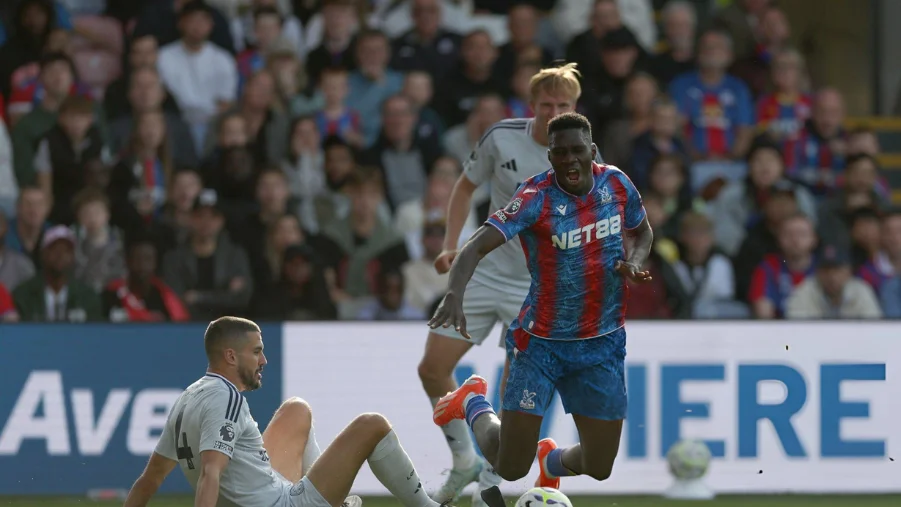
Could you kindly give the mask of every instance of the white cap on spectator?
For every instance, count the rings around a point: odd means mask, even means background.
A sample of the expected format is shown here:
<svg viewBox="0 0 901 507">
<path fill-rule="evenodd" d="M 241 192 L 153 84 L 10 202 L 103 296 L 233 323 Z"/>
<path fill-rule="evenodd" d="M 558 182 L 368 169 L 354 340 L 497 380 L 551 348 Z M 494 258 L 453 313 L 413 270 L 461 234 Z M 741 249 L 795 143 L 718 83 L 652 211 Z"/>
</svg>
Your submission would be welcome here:
<svg viewBox="0 0 901 507">
<path fill-rule="evenodd" d="M 71 229 L 63 225 L 57 225 L 48 229 L 44 234 L 41 245 L 42 250 L 45 249 L 58 240 L 65 240 L 71 243 L 74 248 L 76 241 L 75 236 Z"/>
</svg>

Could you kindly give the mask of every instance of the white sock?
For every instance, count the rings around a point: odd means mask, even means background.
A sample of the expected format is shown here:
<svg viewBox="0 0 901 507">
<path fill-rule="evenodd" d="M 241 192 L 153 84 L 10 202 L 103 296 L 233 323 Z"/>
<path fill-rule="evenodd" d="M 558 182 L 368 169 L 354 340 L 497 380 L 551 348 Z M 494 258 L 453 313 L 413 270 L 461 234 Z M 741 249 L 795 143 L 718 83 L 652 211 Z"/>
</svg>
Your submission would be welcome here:
<svg viewBox="0 0 901 507">
<path fill-rule="evenodd" d="M 302 472 L 305 477 L 316 460 L 320 457 L 321 451 L 316 438 L 314 425 L 311 423 L 307 442 L 302 457 Z"/>
<path fill-rule="evenodd" d="M 454 470 L 467 470 L 476 465 L 478 457 L 475 451 L 474 445 L 469 428 L 465 420 L 456 419 L 441 428 L 447 443 L 452 453 Z M 439 398 L 430 398 L 433 409 L 439 400 Z"/>
<path fill-rule="evenodd" d="M 392 429 L 377 445 L 368 458 L 370 468 L 376 477 L 404 507 L 441 507 L 438 503 L 429 498 L 422 486 L 421 481 L 409 457 L 401 445 L 394 431 Z"/>
</svg>

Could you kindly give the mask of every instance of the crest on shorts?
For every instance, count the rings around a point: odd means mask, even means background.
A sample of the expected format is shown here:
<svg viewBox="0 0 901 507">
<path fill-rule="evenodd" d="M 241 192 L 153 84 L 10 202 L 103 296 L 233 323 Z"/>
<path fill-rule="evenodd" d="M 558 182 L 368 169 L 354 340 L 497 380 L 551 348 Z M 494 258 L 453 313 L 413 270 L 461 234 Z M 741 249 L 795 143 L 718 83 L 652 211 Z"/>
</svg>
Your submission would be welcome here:
<svg viewBox="0 0 901 507">
<path fill-rule="evenodd" d="M 298 496 L 304 493 L 305 487 L 303 479 L 292 486 L 289 492 L 290 496 Z"/>
<path fill-rule="evenodd" d="M 520 210 L 522 202 L 523 202 L 522 198 L 518 197 L 513 199 L 504 210 L 506 214 L 511 215 L 516 214 Z"/>
<path fill-rule="evenodd" d="M 230 424 L 226 423 L 220 428 L 219 433 L 222 440 L 226 442 L 230 442 L 234 440 L 235 436 L 235 432 L 233 428 Z"/>
<path fill-rule="evenodd" d="M 523 396 L 519 404 L 522 409 L 527 410 L 531 410 L 535 409 L 535 403 L 534 399 L 536 395 L 536 392 L 531 392 L 527 389 L 523 389 Z"/>
</svg>

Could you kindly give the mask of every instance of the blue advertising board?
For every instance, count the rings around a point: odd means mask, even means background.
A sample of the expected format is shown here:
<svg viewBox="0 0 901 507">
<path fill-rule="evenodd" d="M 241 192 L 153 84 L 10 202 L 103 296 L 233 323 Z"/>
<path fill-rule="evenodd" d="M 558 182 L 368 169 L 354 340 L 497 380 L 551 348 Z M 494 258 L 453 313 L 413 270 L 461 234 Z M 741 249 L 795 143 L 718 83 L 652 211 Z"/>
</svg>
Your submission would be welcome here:
<svg viewBox="0 0 901 507">
<path fill-rule="evenodd" d="M 91 489 L 105 488 L 128 489 L 139 475 L 154 448 L 171 405 L 183 389 L 203 375 L 207 365 L 202 339 L 205 328 L 203 324 L 141 325 L 21 325 L 0 327 L 0 370 L 3 380 L 0 389 L 0 492 L 5 495 L 52 494 L 83 494 Z M 282 398 L 281 365 L 282 325 L 262 325 L 264 343 L 269 362 L 265 370 L 263 388 L 246 394 L 247 400 L 263 429 Z M 190 488 L 181 473 L 175 471 L 163 485 L 161 492 L 189 492 Z"/>
</svg>

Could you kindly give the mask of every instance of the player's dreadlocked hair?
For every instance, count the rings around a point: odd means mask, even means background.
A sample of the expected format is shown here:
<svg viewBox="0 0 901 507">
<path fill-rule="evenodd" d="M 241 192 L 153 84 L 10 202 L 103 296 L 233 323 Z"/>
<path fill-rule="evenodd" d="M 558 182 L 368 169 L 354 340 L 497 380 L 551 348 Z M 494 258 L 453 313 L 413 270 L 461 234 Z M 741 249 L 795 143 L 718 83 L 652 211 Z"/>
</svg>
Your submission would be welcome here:
<svg viewBox="0 0 901 507">
<path fill-rule="evenodd" d="M 545 68 L 541 70 L 532 77 L 529 84 L 531 99 L 535 100 L 539 93 L 543 91 L 550 93 L 562 93 L 570 96 L 574 101 L 580 97 L 582 91 L 579 79 L 582 74 L 576 69 L 577 63 L 568 63 L 561 66 Z"/>
<path fill-rule="evenodd" d="M 555 117 L 548 122 L 547 131 L 549 138 L 553 133 L 565 130 L 576 129 L 580 130 L 586 135 L 589 142 L 592 138 L 591 125 L 586 117 L 576 112 L 566 112 Z"/>
</svg>

